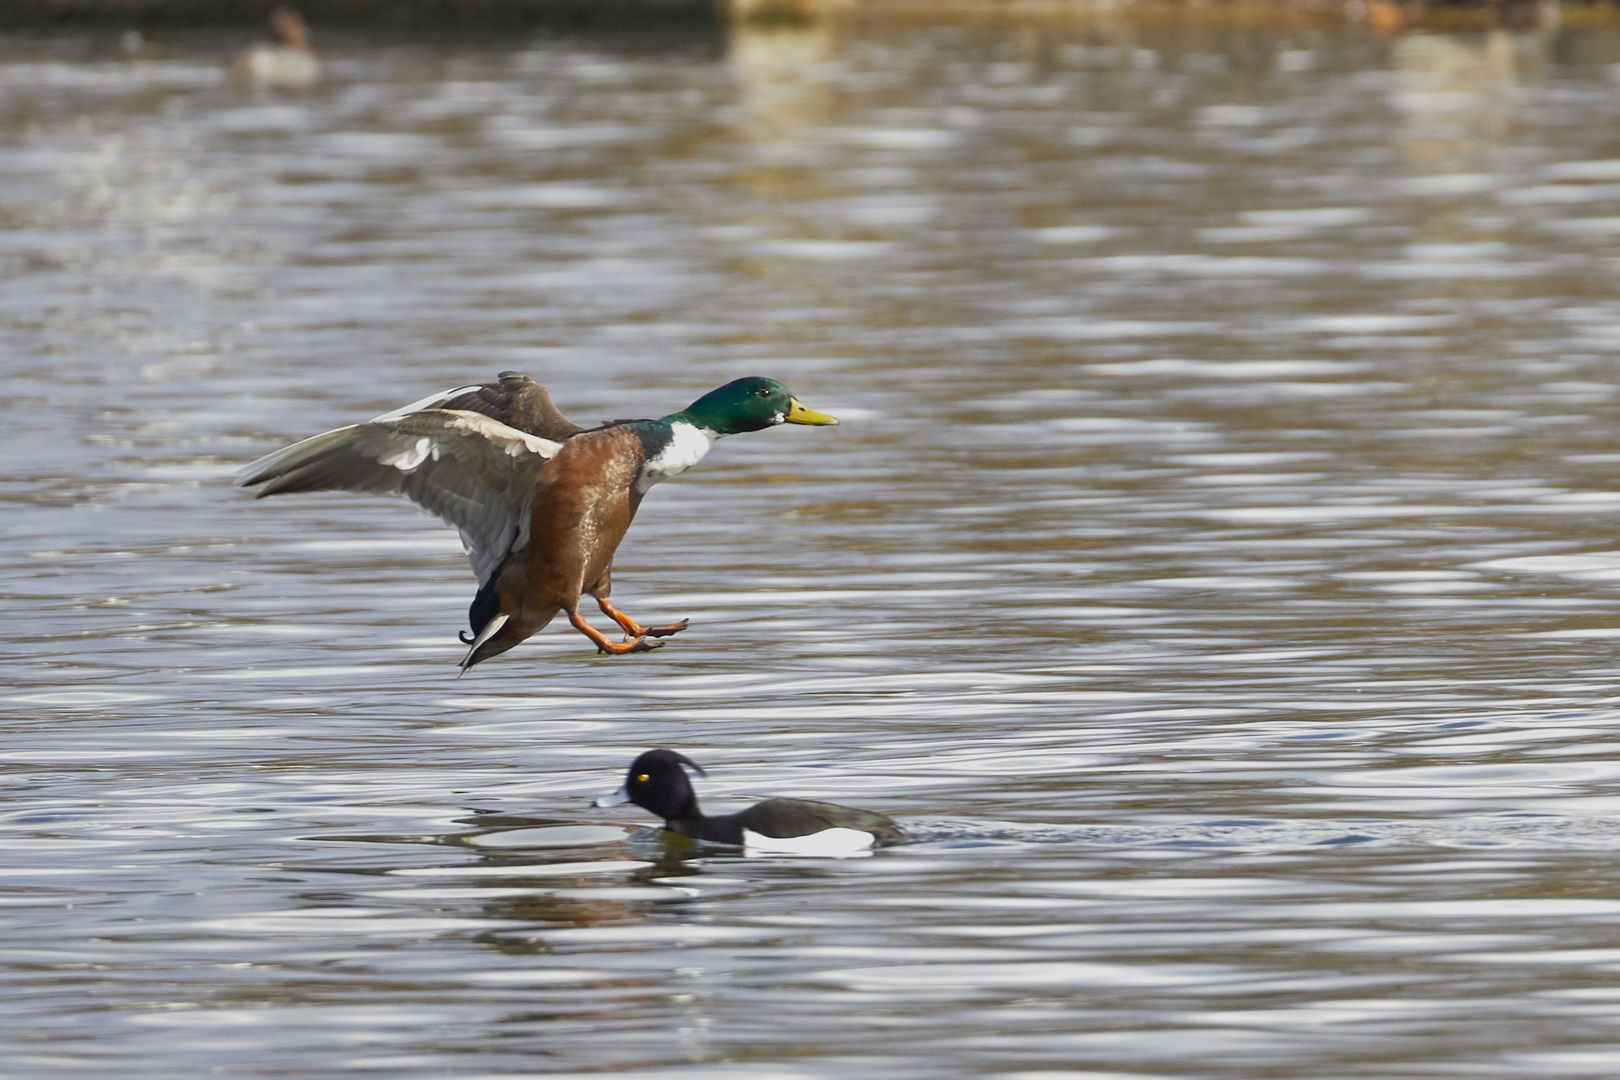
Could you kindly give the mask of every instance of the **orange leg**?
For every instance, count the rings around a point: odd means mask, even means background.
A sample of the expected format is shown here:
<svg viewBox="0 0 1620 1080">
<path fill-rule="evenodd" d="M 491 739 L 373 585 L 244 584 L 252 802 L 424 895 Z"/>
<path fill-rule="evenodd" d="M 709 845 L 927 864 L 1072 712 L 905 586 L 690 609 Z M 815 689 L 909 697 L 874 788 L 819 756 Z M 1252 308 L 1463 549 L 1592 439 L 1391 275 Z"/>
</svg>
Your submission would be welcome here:
<svg viewBox="0 0 1620 1080">
<path fill-rule="evenodd" d="M 646 642 L 644 637 L 638 636 L 633 640 L 627 640 L 621 643 L 613 643 L 588 623 L 576 612 L 570 612 L 569 617 L 571 625 L 590 639 L 598 648 L 600 652 L 616 655 L 650 651 L 655 648 L 661 647 L 661 643 L 655 644 Z"/>
<path fill-rule="evenodd" d="M 683 619 L 679 623 L 668 626 L 655 628 L 643 627 L 613 605 L 608 599 L 598 597 L 598 604 L 603 613 L 612 619 L 623 629 L 627 640 L 649 636 L 654 637 L 666 637 L 686 629 L 689 624 L 689 619 Z"/>
</svg>

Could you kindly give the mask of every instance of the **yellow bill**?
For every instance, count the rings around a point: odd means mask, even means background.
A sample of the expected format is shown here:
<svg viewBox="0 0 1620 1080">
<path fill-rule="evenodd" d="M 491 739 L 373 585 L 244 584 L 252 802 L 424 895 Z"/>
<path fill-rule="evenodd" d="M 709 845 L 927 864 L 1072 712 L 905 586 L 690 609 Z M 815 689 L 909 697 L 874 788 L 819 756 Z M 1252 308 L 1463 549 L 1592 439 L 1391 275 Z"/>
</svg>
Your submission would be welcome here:
<svg viewBox="0 0 1620 1080">
<path fill-rule="evenodd" d="M 806 408 L 795 398 L 790 398 L 790 406 L 785 418 L 786 423 L 817 426 L 837 425 L 839 422 L 835 417 Z"/>
</svg>

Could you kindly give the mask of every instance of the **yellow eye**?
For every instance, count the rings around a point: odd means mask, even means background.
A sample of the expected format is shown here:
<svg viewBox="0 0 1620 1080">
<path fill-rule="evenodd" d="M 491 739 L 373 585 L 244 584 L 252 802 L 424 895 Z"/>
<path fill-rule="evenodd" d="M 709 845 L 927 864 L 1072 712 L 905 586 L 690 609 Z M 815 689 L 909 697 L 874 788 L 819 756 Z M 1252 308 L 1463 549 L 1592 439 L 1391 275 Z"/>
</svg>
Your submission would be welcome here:
<svg viewBox="0 0 1620 1080">
<path fill-rule="evenodd" d="M 635 780 L 640 783 L 644 783 L 649 782 L 650 778 L 649 774 L 640 774 L 635 777 Z"/>
</svg>

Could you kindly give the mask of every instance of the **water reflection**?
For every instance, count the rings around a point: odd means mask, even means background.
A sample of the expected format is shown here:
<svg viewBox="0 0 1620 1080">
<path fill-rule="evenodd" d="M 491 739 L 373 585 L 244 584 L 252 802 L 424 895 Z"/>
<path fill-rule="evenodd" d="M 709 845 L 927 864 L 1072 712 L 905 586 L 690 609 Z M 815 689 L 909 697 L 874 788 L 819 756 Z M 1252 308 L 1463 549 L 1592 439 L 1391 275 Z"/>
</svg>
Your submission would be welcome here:
<svg viewBox="0 0 1620 1080">
<path fill-rule="evenodd" d="M 1611 30 L 1376 38 L 1307 19 L 1166 21 L 1108 18 L 757 28 L 706 41 L 320 39 L 329 78 L 307 97 L 262 100 L 223 81 L 227 40 L 152 33 L 134 55 L 87 38 L 11 36 L 0 43 L 0 328 L 12 462 L 0 568 L 18 611 L 5 690 L 6 1057 L 25 1070 L 104 1076 L 108 1063 L 309 1074 L 737 1076 L 1606 1076 L 1613 1053 L 1615 635 L 1613 355 L 1620 338 Z M 534 639 L 523 663 L 451 682 L 466 570 L 454 539 L 404 505 L 336 496 L 257 514 L 227 484 L 236 466 L 279 444 L 505 368 L 526 368 L 582 419 L 637 414 L 745 373 L 775 374 L 846 422 L 827 439 L 741 444 L 647 500 L 620 574 L 625 603 L 693 615 L 703 645 L 624 664 L 579 654 L 560 632 Z M 713 765 L 717 800 L 797 794 L 892 810 L 916 841 L 836 864 L 677 847 L 586 807 L 635 750 L 675 741 Z"/>
</svg>

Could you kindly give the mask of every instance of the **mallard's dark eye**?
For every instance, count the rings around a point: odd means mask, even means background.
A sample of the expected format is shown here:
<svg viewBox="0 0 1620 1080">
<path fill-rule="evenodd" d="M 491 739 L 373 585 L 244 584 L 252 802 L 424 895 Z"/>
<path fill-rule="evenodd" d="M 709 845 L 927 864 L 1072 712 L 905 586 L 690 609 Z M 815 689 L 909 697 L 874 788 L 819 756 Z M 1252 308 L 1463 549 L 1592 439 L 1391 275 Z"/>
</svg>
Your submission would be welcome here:
<svg viewBox="0 0 1620 1080">
<path fill-rule="evenodd" d="M 756 396 L 767 398 L 771 396 L 771 390 L 767 388 L 761 388 L 756 391 Z"/>
<path fill-rule="evenodd" d="M 646 783 L 650 781 L 650 776 L 647 774 L 641 774 L 635 777 L 636 782 L 641 783 Z"/>
</svg>

